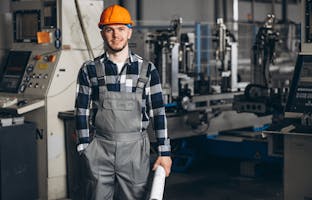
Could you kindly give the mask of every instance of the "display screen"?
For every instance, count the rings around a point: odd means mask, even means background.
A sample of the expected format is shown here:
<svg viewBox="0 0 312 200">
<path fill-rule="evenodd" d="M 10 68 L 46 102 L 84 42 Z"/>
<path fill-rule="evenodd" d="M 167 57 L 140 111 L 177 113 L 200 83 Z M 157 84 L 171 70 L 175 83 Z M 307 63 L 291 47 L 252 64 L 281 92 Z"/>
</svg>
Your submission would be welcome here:
<svg viewBox="0 0 312 200">
<path fill-rule="evenodd" d="M 312 112 L 312 55 L 299 55 L 295 68 L 295 69 L 292 81 L 289 95 L 286 107 L 286 112 L 292 112 L 303 113 Z"/>
<path fill-rule="evenodd" d="M 3 92 L 17 93 L 18 89 L 23 77 L 28 60 L 32 52 L 28 51 L 10 51 L 5 65 L 3 71 L 2 76 L 0 80 L 0 91 Z"/>
<path fill-rule="evenodd" d="M 26 11 L 16 11 L 14 14 L 14 36 L 15 42 L 36 42 L 37 40 L 37 34 L 40 30 L 40 11 L 36 10 L 28 10 Z"/>
</svg>

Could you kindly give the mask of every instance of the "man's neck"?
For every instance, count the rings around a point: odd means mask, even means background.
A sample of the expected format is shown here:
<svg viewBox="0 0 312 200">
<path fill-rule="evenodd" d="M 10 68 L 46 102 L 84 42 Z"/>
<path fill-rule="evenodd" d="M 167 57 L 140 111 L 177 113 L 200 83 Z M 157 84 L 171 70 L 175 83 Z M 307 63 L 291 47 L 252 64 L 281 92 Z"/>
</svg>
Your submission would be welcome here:
<svg viewBox="0 0 312 200">
<path fill-rule="evenodd" d="M 123 51 L 118 52 L 114 52 L 110 50 L 108 50 L 108 53 L 110 60 L 116 63 L 126 62 L 127 58 L 128 60 L 129 54 L 129 48 L 127 47 L 122 50 Z"/>
</svg>

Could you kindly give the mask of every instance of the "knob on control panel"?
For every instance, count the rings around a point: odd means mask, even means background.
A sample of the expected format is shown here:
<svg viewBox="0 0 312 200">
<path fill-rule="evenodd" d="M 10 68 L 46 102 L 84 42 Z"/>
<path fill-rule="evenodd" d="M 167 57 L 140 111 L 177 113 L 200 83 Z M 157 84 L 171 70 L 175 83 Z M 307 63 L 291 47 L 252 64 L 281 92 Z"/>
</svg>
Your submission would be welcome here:
<svg viewBox="0 0 312 200">
<path fill-rule="evenodd" d="M 34 65 L 30 64 L 31 65 L 28 65 L 26 70 L 28 74 L 32 72 L 33 72 L 34 68 Z"/>
<path fill-rule="evenodd" d="M 20 85 L 19 90 L 18 88 L 19 93 L 23 93 L 25 91 L 26 87 L 26 83 L 24 83 Z"/>
</svg>

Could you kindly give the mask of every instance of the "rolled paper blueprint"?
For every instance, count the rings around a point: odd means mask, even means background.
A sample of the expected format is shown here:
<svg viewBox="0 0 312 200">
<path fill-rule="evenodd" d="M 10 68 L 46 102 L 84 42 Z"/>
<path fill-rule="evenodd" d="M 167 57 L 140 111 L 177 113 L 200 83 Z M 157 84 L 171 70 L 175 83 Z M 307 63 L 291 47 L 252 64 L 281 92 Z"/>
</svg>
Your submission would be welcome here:
<svg viewBox="0 0 312 200">
<path fill-rule="evenodd" d="M 152 187 L 151 191 L 150 200 L 162 200 L 163 198 L 164 188 L 165 184 L 165 180 L 166 176 L 165 169 L 161 166 L 159 165 L 156 169 L 154 176 Z"/>
</svg>

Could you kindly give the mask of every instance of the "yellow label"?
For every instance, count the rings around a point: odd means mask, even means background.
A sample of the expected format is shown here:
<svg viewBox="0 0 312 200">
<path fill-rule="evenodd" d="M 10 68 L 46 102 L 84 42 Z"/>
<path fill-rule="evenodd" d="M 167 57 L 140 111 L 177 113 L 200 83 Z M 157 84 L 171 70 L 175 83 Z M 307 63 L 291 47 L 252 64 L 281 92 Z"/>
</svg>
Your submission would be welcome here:
<svg viewBox="0 0 312 200">
<path fill-rule="evenodd" d="M 48 69 L 48 64 L 46 63 L 38 63 L 38 68 L 41 69 Z"/>
</svg>

